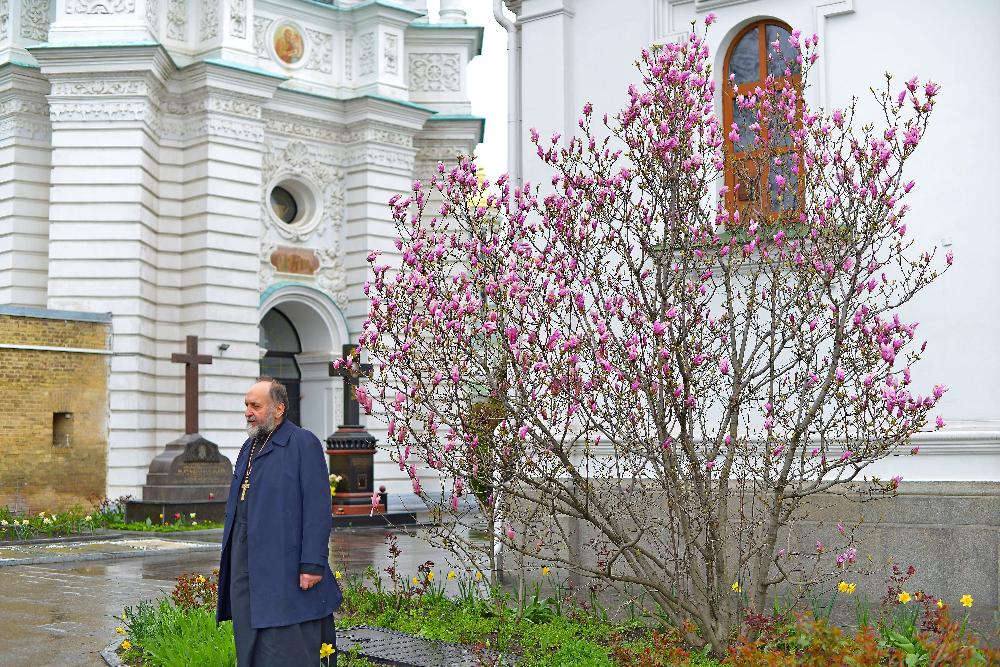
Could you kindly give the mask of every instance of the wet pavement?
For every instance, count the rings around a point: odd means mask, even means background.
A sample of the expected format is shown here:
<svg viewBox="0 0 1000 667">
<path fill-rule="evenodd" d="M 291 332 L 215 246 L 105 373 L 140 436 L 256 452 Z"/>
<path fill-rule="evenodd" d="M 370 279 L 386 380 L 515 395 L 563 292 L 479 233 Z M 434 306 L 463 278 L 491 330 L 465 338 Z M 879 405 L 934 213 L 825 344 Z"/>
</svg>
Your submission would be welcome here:
<svg viewBox="0 0 1000 667">
<path fill-rule="evenodd" d="M 145 599 L 155 599 L 169 594 L 176 577 L 188 573 L 208 573 L 219 564 L 218 546 L 213 549 L 181 553 L 159 552 L 155 555 L 109 560 L 12 565 L 0 569 L 0 667 L 82 666 L 95 667 L 104 664 L 99 652 L 113 639 L 123 609 Z M 416 535 L 417 529 L 356 528 L 335 530 L 331 543 L 331 567 L 356 575 L 372 564 L 380 571 L 389 564 L 386 535 L 395 534 L 402 552 L 397 561 L 398 570 L 405 576 L 416 573 L 418 565 L 428 560 L 435 560 L 435 570 L 446 571 L 449 566 L 443 552 L 433 549 Z M 217 532 L 197 536 L 198 541 L 219 543 L 221 535 Z M 189 534 L 176 539 L 193 540 Z"/>
</svg>

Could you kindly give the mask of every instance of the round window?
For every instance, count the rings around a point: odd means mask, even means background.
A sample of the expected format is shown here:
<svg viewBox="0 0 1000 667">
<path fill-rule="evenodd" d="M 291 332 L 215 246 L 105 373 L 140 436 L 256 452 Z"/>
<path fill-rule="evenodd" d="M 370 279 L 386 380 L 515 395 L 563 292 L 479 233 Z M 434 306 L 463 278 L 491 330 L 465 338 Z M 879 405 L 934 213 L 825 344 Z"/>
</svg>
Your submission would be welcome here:
<svg viewBox="0 0 1000 667">
<path fill-rule="evenodd" d="M 292 193 L 283 187 L 279 186 L 275 186 L 272 190 L 270 196 L 270 205 L 273 213 L 280 221 L 290 225 L 299 221 L 299 205 Z"/>
</svg>

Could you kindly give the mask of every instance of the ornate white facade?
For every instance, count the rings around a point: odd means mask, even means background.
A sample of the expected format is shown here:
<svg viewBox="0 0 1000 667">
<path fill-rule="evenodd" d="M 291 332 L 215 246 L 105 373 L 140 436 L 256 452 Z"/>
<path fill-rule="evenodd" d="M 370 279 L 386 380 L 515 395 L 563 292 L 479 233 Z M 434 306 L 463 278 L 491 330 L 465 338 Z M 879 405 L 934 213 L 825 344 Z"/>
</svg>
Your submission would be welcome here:
<svg viewBox="0 0 1000 667">
<path fill-rule="evenodd" d="M 243 439 L 242 396 L 261 364 L 259 322 L 277 307 L 298 332 L 301 422 L 323 438 L 339 424 L 340 382 L 327 376 L 327 363 L 358 334 L 367 309 L 362 292 L 369 249 L 396 253 L 387 201 L 442 160 L 470 153 L 481 139 L 483 121 L 470 115 L 465 82 L 467 63 L 480 52 L 482 30 L 462 23 L 428 24 L 425 0 L 312 2 L 301 0 L 0 0 L 0 304 L 112 313 L 114 346 L 110 384 L 108 495 L 137 494 L 153 456 L 183 429 L 182 367 L 168 361 L 189 334 L 201 337 L 201 352 L 215 356 L 213 365 L 201 367 L 201 432 L 232 458 Z M 393 485 L 392 465 L 377 466 L 376 479 Z"/>
</svg>

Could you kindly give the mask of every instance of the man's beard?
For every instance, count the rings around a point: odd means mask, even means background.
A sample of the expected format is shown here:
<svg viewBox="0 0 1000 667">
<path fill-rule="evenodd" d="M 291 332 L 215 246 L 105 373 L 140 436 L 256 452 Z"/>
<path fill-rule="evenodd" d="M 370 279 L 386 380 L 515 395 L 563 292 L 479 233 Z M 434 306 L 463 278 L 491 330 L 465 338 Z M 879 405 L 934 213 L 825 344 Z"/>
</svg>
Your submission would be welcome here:
<svg viewBox="0 0 1000 667">
<path fill-rule="evenodd" d="M 255 439 L 272 432 L 276 425 L 275 407 L 271 406 L 266 413 L 263 422 L 254 422 L 252 423 L 248 421 L 246 429 L 249 436 Z"/>
</svg>

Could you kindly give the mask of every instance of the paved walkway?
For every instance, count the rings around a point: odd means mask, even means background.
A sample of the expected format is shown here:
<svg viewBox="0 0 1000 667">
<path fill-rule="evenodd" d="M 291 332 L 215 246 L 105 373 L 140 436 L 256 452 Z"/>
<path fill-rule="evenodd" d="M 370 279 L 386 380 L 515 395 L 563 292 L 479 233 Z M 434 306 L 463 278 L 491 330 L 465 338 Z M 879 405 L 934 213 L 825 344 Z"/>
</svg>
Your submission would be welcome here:
<svg viewBox="0 0 1000 667">
<path fill-rule="evenodd" d="M 187 573 L 208 573 L 219 564 L 219 552 L 218 547 L 208 550 L 107 560 L 20 565 L 0 567 L 0 667 L 82 666 L 95 667 L 105 664 L 98 654 L 112 638 L 123 608 L 145 599 L 154 599 L 169 593 L 177 576 Z M 331 564 L 349 572 L 361 572 L 372 563 L 380 570 L 389 564 L 385 538 L 390 531 L 383 528 L 336 529 L 331 540 Z M 401 574 L 416 573 L 418 565 L 432 559 L 441 570 L 447 567 L 443 553 L 432 549 L 411 531 L 395 530 L 402 554 L 397 561 Z M 198 536 L 201 541 L 219 543 L 221 535 Z"/>
</svg>

